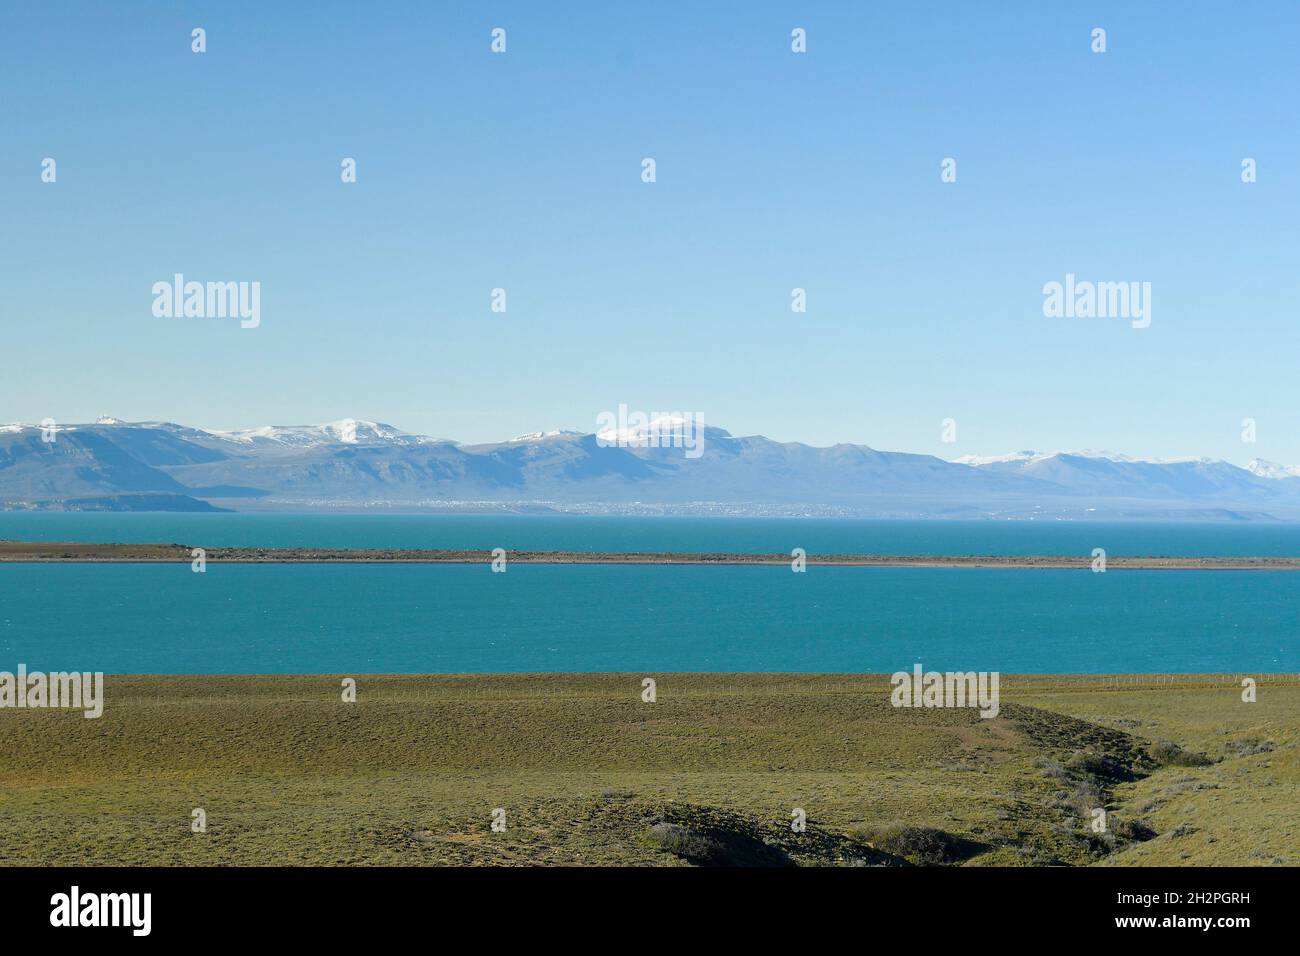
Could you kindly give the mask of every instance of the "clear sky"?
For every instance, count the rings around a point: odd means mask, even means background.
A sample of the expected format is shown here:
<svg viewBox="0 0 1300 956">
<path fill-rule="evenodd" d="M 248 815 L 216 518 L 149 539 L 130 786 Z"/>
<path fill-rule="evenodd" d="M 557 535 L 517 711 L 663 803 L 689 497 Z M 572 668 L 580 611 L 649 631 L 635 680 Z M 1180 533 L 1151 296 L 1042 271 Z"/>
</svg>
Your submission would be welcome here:
<svg viewBox="0 0 1300 956">
<path fill-rule="evenodd" d="M 602 410 L 693 411 L 736 434 L 956 455 L 1073 448 L 1300 462 L 1300 5 L 1293 3 L 433 3 L 57 2 L 0 4 L 0 421 L 83 421 L 101 414 L 223 428 L 367 418 L 438 436 L 481 442 L 554 427 L 592 430 Z M 1135 330 L 1127 320 L 1045 318 L 1042 286 L 1069 273 L 1086 280 L 1151 282 L 1151 327 Z M 261 324 L 153 316 L 151 287 L 179 272 L 192 280 L 261 282 Z M 792 28 L 807 29 L 807 54 L 790 51 Z M 340 182 L 342 158 L 357 159 L 357 183 Z M 1241 183 L 1242 158 L 1257 160 L 1258 183 Z M 507 53 L 489 51 L 492 28 L 506 29 Z M 807 289 L 807 313 L 790 311 L 792 288 Z M 192 28 L 207 30 L 207 53 L 191 53 Z M 943 158 L 957 159 L 957 182 L 939 181 Z M 1244 417 L 1257 420 L 1257 444 L 1240 441 Z M 957 443 L 941 443 L 942 419 L 957 420 Z M 1093 27 L 1106 28 L 1107 52 L 1091 52 Z M 490 311 L 494 287 L 507 289 L 507 312 Z M 657 182 L 641 182 L 642 158 L 656 159 Z M 57 182 L 41 182 L 43 158 L 57 160 Z"/>
</svg>

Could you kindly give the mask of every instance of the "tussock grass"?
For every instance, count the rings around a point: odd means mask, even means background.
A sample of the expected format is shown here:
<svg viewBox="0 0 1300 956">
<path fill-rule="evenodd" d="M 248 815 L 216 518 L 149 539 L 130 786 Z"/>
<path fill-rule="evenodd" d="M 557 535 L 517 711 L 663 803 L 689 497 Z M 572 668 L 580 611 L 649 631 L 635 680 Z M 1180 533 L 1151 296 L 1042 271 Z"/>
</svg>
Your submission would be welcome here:
<svg viewBox="0 0 1300 956">
<path fill-rule="evenodd" d="M 1000 717 L 982 721 L 973 710 L 894 709 L 881 675 L 658 674 L 658 703 L 640 701 L 640 674 L 360 676 L 356 704 L 342 703 L 339 677 L 108 677 L 103 718 L 58 711 L 0 711 L 0 833 L 10 834 L 3 859 L 10 864 L 789 865 L 1028 865 L 1108 863 L 1298 863 L 1296 790 L 1300 688 L 1262 686 L 1259 703 L 1244 706 L 1230 688 L 1186 686 L 1104 688 L 1069 677 L 1057 691 L 1038 678 L 1006 681 Z M 1081 809 L 1097 800 L 1115 816 L 1110 840 L 1087 837 Z M 1165 739 L 1189 754 L 1225 754 L 1216 764 L 1171 767 L 1155 757 Z M 191 809 L 207 811 L 208 832 L 190 832 Z M 806 831 L 790 828 L 794 808 L 807 811 Z M 496 807 L 508 813 L 505 832 L 490 829 Z M 1196 836 L 1166 837 L 1183 824 Z"/>
</svg>

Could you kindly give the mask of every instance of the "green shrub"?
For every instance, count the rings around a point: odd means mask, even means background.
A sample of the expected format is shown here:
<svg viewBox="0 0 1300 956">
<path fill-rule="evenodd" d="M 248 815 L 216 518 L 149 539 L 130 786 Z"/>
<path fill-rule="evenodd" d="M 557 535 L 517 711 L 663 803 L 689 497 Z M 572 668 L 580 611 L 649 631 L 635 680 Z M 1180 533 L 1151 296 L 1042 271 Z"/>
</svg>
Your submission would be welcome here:
<svg viewBox="0 0 1300 956">
<path fill-rule="evenodd" d="M 1129 820 L 1125 819 L 1119 821 L 1114 827 L 1114 832 L 1116 836 L 1122 839 L 1135 842 L 1144 842 L 1154 838 L 1158 834 L 1146 821 L 1139 818 Z"/>
<path fill-rule="evenodd" d="M 678 824 L 666 821 L 660 821 L 652 825 L 647 832 L 647 839 L 661 850 L 674 854 L 694 863 L 706 863 L 714 861 L 722 855 L 723 848 L 717 841 Z"/>
<path fill-rule="evenodd" d="M 889 824 L 883 826 L 859 828 L 856 835 L 876 849 L 924 865 L 935 865 L 953 862 L 962 858 L 965 841 L 937 828 L 896 824 Z"/>
<path fill-rule="evenodd" d="M 1272 752 L 1275 748 L 1273 741 L 1250 738 L 1232 742 L 1228 744 L 1227 749 L 1230 755 L 1236 757 L 1252 756 L 1261 753 Z"/>
<path fill-rule="evenodd" d="M 1152 746 L 1151 751 L 1153 757 L 1162 764 L 1172 766 L 1202 767 L 1214 763 L 1207 755 L 1185 750 L 1175 743 L 1168 741 L 1159 741 Z"/>
</svg>

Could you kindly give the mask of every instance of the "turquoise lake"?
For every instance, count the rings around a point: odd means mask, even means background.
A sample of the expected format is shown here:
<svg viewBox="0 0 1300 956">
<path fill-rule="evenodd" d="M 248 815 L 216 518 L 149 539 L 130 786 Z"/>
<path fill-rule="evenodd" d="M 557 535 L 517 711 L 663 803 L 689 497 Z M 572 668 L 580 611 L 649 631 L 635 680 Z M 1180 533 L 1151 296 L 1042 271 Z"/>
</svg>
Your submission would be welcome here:
<svg viewBox="0 0 1300 956">
<path fill-rule="evenodd" d="M 808 518 L 723 518 L 355 514 L 260 514 L 256 513 L 164 514 L 0 512 L 0 539 L 178 543 L 205 546 L 455 548 L 542 550 L 666 551 L 726 551 L 744 553 L 786 553 L 798 546 L 810 553 L 943 554 L 1088 554 L 1100 546 L 1112 555 L 1300 555 L 1300 523 L 1128 523 L 1041 521 L 939 521 Z"/>
<path fill-rule="evenodd" d="M 501 575 L 486 566 L 209 565 L 206 574 L 193 574 L 188 565 L 0 564 L 0 669 L 101 670 L 110 673 L 454 673 L 496 671 L 889 671 L 910 668 L 1080 673 L 1300 670 L 1300 572 L 1122 571 L 836 568 L 749 567 L 512 565 Z M 84 541 L 172 541 L 202 545 L 454 547 L 525 549 L 781 551 L 907 553 L 1087 554 L 1095 546 L 1114 554 L 1300 554 L 1300 527 L 1285 525 L 1143 525 L 842 521 L 822 519 L 650 519 L 550 517 L 27 514 L 0 513 L 0 537 Z"/>
</svg>

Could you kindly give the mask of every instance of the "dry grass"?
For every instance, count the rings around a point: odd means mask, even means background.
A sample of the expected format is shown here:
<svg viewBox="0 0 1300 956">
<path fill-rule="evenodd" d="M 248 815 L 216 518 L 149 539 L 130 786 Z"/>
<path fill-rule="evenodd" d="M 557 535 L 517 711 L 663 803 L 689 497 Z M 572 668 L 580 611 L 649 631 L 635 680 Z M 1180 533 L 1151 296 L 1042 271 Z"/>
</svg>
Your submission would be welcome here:
<svg viewBox="0 0 1300 956">
<path fill-rule="evenodd" d="M 642 703 L 640 674 L 361 677 L 357 704 L 342 703 L 338 677 L 109 677 L 103 718 L 91 721 L 69 712 L 0 710 L 0 827 L 8 863 L 176 864 L 799 864 L 1296 863 L 1300 815 L 1296 798 L 1300 688 L 1261 686 L 1259 703 L 1244 705 L 1230 688 L 1157 685 L 1107 691 L 1098 679 L 1006 678 L 1000 717 L 982 721 L 973 710 L 902 710 L 889 707 L 886 678 L 863 675 L 658 675 L 658 702 Z M 1205 767 L 1161 766 L 1154 755 L 1161 740 L 1217 761 Z M 1082 810 L 1092 800 L 1105 801 L 1116 827 L 1105 839 L 1089 836 Z M 1132 820 L 1148 819 L 1160 836 L 1144 842 L 1131 838 Z M 696 854 L 674 852 L 663 834 L 685 833 L 681 847 L 709 848 Z M 208 832 L 190 833 L 191 809 L 206 810 Z M 789 827 L 794 808 L 806 810 L 809 828 L 798 834 Z M 506 809 L 506 831 L 491 831 L 492 809 Z"/>
</svg>

